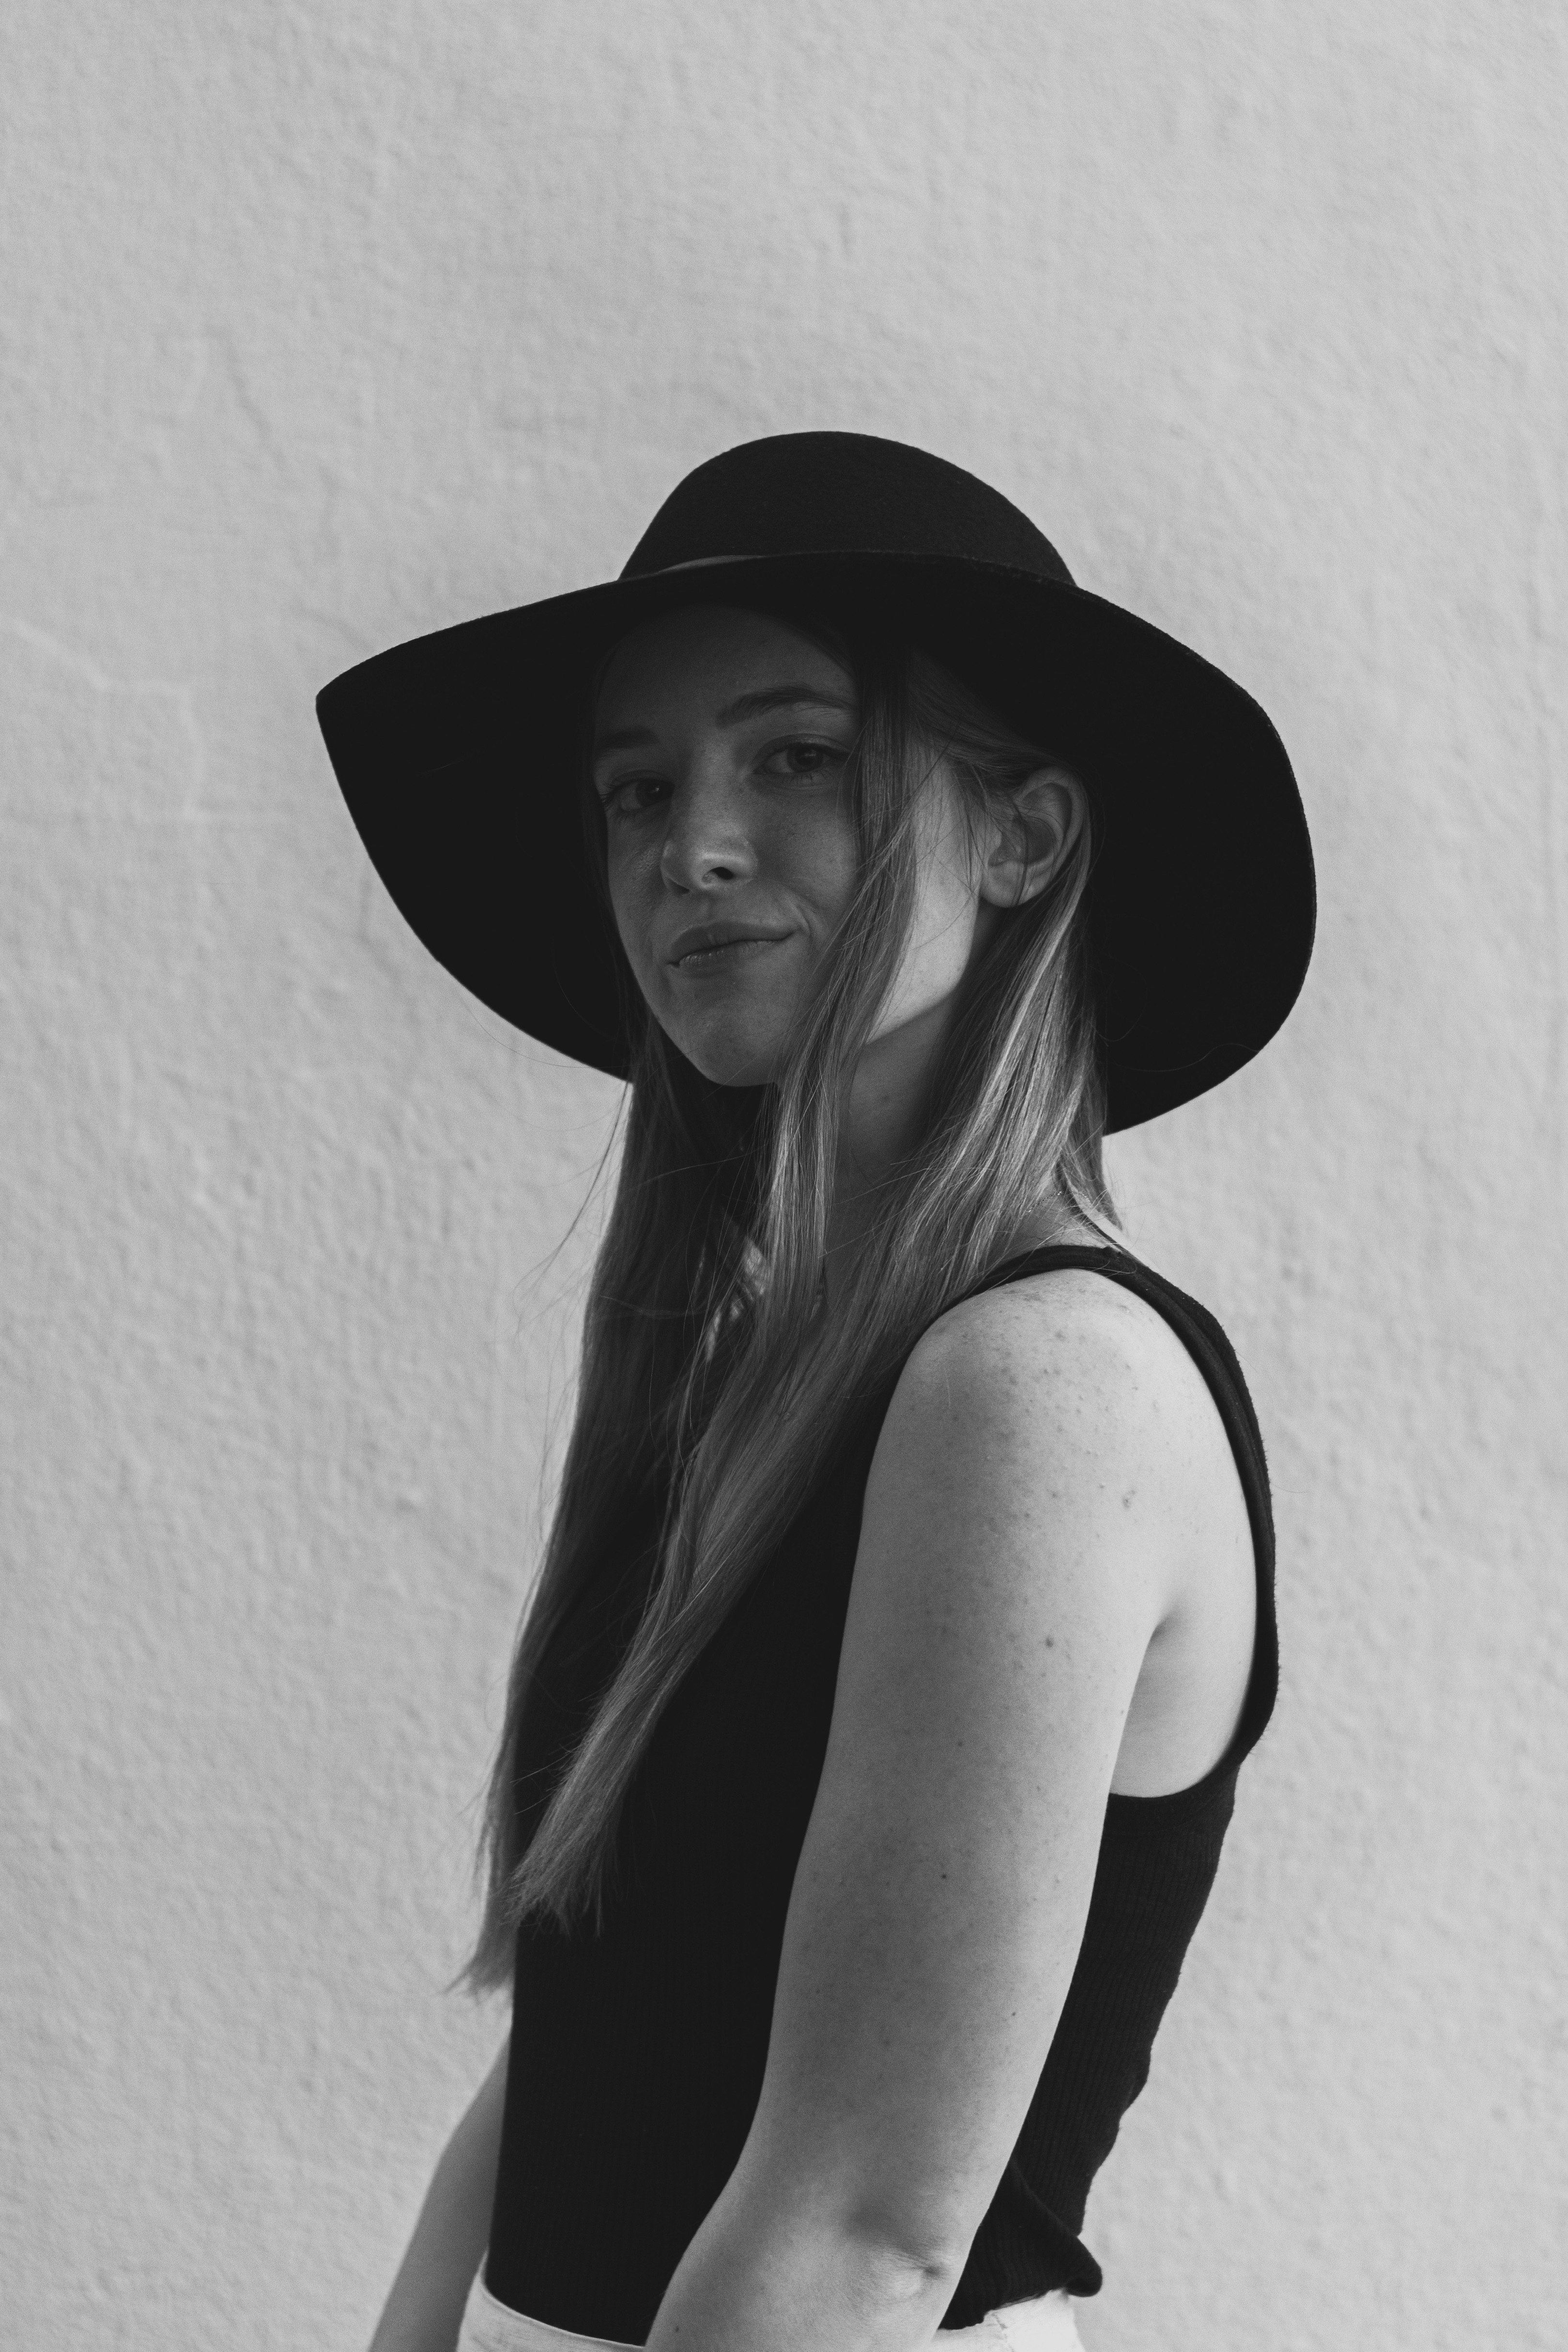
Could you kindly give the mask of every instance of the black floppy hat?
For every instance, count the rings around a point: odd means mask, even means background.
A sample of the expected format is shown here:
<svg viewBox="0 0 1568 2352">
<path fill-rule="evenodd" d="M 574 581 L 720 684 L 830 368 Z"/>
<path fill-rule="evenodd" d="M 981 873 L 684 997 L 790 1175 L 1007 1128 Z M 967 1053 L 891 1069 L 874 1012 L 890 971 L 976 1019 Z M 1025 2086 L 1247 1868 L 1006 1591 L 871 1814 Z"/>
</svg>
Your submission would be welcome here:
<svg viewBox="0 0 1568 2352">
<path fill-rule="evenodd" d="M 578 785 L 589 682 L 609 645 L 637 622 L 689 601 L 816 600 L 825 614 L 867 613 L 886 632 L 924 646 L 1022 730 L 1080 770 L 1092 794 L 1098 845 L 1088 898 L 1110 1129 L 1132 1127 L 1214 1087 L 1256 1055 L 1284 1022 L 1304 980 L 1315 923 L 1314 869 L 1304 815 L 1286 751 L 1265 712 L 1238 685 L 1163 631 L 1077 585 L 1058 552 L 1016 506 L 963 469 L 907 445 L 858 434 L 780 435 L 742 445 L 696 467 L 665 500 L 617 580 L 468 621 L 379 653 L 332 679 L 316 699 L 320 726 L 352 816 L 386 889 L 426 947 L 482 1002 L 526 1034 L 584 1063 L 625 1078 L 629 1066 L 616 968 L 623 954 L 588 866 Z"/>
</svg>

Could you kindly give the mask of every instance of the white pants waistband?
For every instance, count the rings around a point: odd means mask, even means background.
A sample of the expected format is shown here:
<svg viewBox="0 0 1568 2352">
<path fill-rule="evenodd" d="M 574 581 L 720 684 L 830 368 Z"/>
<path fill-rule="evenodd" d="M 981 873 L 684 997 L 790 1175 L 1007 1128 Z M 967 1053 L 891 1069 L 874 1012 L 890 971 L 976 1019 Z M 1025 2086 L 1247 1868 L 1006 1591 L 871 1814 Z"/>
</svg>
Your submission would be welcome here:
<svg viewBox="0 0 1568 2352">
<path fill-rule="evenodd" d="M 997 2309 L 972 2326 L 938 2333 L 934 2344 L 943 2352 L 949 2346 L 973 2352 L 988 2346 L 997 2352 L 1082 2352 L 1070 2296 L 1059 2290 L 1042 2297 Z M 497 2300 L 485 2286 L 482 2264 L 470 2287 L 456 2352 L 640 2352 L 640 2348 L 572 2333 L 517 2312 Z"/>
</svg>

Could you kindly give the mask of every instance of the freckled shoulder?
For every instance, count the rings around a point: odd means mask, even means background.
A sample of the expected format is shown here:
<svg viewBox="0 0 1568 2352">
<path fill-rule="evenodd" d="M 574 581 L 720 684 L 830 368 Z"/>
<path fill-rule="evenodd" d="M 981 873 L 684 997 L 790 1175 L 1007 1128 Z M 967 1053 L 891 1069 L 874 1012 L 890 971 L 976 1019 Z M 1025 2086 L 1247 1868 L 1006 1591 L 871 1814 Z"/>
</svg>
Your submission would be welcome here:
<svg viewBox="0 0 1568 2352">
<path fill-rule="evenodd" d="M 1214 1410 L 1206 1383 L 1185 1347 L 1159 1313 L 1135 1293 L 1085 1268 L 1057 1268 L 1028 1276 L 957 1303 L 927 1328 L 908 1361 L 926 1373 L 941 1364 L 946 1373 L 984 1382 L 1068 1385 L 1081 1392 L 1086 1403 L 1116 1404 L 1127 1412 L 1157 1420 L 1205 1419 Z"/>
<path fill-rule="evenodd" d="M 1204 1376 L 1180 1339 L 1156 1310 L 1136 1294 L 1085 1268 L 1058 1268 L 1026 1276 L 961 1302 L 932 1323 L 910 1353 L 889 1411 L 889 1458 L 903 1454 L 910 1443 L 930 1442 L 939 1424 L 964 1438 L 967 1454 L 988 1476 L 1043 1504 L 1061 1493 L 1056 1471 L 1070 1467 L 1074 1486 L 1112 1486 L 1124 1512 L 1156 1521 L 1170 1580 L 1167 1605 L 1173 1607 L 1191 1562 L 1201 1559 L 1220 1514 L 1231 1513 L 1237 1475 L 1227 1437 Z"/>
</svg>

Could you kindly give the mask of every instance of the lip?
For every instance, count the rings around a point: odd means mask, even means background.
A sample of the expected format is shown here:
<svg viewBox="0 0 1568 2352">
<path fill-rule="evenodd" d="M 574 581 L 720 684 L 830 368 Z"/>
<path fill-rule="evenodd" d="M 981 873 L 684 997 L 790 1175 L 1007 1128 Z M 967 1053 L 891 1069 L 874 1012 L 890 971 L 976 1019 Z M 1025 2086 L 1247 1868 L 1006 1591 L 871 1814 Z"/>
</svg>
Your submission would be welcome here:
<svg viewBox="0 0 1568 2352">
<path fill-rule="evenodd" d="M 700 957 L 705 963 L 715 951 L 732 947 L 774 944 L 790 935 L 787 929 L 729 921 L 691 928 L 675 936 L 666 957 L 672 967 L 679 967 L 691 958 Z"/>
<path fill-rule="evenodd" d="M 670 965 L 671 970 L 681 976 L 695 979 L 725 971 L 739 964 L 751 961 L 779 944 L 788 934 L 774 935 L 742 935 L 710 947 L 694 949 Z"/>
</svg>

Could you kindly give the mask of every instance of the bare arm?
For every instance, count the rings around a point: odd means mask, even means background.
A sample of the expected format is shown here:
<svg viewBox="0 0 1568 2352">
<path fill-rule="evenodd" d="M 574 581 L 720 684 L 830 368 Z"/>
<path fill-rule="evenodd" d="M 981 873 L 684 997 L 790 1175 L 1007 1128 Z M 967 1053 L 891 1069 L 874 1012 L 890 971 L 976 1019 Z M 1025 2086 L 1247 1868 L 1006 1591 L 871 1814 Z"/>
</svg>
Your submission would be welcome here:
<svg viewBox="0 0 1568 2352">
<path fill-rule="evenodd" d="M 868 1479 L 825 1765 L 791 1893 L 761 2098 L 739 2165 L 675 2272 L 648 2339 L 658 2352 L 915 2352 L 931 2344 L 1014 2146 L 1052 2042 L 1082 1940 L 1118 1747 L 1146 1648 L 1168 1604 L 1175 1548 L 1206 1528 L 1208 1503 L 1162 1327 L 1096 1276 L 1055 1274 L 965 1302 L 926 1333 L 904 1367 Z"/>
<path fill-rule="evenodd" d="M 373 2339 L 369 2352 L 455 2352 L 465 2301 L 487 2245 L 496 2180 L 510 2035 L 484 2082 L 453 2134 L 437 2163 L 412 2236 Z"/>
</svg>

